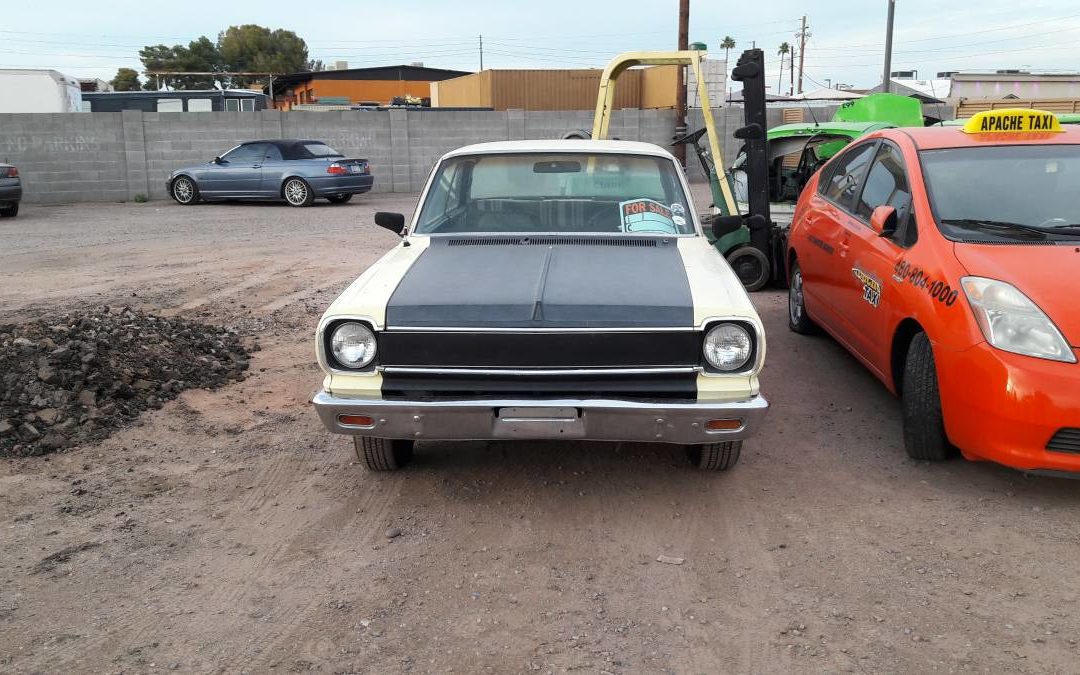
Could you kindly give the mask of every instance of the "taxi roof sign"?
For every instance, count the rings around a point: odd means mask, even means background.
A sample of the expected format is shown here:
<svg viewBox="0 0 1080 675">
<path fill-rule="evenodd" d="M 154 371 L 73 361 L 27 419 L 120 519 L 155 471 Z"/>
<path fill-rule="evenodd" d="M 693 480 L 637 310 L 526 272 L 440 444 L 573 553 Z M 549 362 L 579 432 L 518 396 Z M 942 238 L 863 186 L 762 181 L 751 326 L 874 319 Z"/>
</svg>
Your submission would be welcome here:
<svg viewBox="0 0 1080 675">
<path fill-rule="evenodd" d="M 1040 110 L 1015 108 L 985 111 L 974 115 L 963 127 L 964 132 L 970 134 L 1034 133 L 1058 133 L 1063 131 L 1060 122 L 1054 113 Z"/>
</svg>

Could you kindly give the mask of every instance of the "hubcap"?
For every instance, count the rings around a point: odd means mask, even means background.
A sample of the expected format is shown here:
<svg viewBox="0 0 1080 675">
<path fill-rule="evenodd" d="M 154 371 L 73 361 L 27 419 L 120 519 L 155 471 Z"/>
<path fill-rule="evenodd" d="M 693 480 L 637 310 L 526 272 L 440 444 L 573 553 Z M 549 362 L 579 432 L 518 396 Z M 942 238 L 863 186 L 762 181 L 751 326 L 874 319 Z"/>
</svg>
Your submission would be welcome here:
<svg viewBox="0 0 1080 675">
<path fill-rule="evenodd" d="M 801 271 L 796 271 L 792 277 L 789 290 L 789 312 L 791 320 L 793 324 L 798 324 L 802 318 L 803 308 L 803 284 Z"/>
<path fill-rule="evenodd" d="M 185 179 L 179 179 L 174 184 L 174 195 L 178 202 L 186 203 L 191 200 L 193 193 L 193 189 L 189 180 Z"/>
<path fill-rule="evenodd" d="M 307 188 L 301 181 L 293 180 L 288 183 L 285 189 L 286 199 L 293 204 L 301 204 L 306 200 L 307 194 Z"/>
</svg>

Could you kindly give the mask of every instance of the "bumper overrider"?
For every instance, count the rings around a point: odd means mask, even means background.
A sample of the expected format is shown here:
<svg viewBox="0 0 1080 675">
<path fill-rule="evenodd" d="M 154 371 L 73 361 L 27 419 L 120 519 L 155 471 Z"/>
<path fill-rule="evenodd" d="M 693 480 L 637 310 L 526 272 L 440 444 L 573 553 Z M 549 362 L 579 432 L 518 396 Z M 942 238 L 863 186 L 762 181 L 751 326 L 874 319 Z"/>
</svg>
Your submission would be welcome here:
<svg viewBox="0 0 1080 675">
<path fill-rule="evenodd" d="M 755 431 L 767 412 L 768 402 L 760 394 L 738 401 L 673 401 L 576 398 L 479 398 L 444 400 L 396 400 L 337 397 L 321 390 L 311 400 L 323 423 L 331 432 L 392 439 L 431 440 L 556 439 L 702 444 L 742 439 Z"/>
</svg>

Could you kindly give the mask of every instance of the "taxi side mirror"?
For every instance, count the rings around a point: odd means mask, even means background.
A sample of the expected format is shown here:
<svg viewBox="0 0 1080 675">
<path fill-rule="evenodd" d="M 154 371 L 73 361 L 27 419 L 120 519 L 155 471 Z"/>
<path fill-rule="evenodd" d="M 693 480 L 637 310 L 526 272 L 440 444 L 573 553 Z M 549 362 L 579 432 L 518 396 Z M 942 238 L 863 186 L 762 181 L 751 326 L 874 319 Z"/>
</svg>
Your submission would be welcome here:
<svg viewBox="0 0 1080 675">
<path fill-rule="evenodd" d="M 405 218 L 403 214 L 391 212 L 376 212 L 374 218 L 375 224 L 391 231 L 398 235 L 402 235 L 405 228 Z"/>
<path fill-rule="evenodd" d="M 885 237 L 893 236 L 897 228 L 897 213 L 894 207 L 887 205 L 882 205 L 875 208 L 871 215 L 870 224 L 871 229 L 880 236 Z"/>
</svg>

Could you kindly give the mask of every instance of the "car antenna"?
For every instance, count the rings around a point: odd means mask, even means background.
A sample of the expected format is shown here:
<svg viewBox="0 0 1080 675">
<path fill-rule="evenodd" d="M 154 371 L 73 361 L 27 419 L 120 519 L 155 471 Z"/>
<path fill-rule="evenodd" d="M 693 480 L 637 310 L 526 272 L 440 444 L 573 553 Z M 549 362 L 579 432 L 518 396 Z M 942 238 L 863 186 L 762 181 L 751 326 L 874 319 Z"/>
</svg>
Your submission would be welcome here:
<svg viewBox="0 0 1080 675">
<path fill-rule="evenodd" d="M 815 127 L 820 127 L 820 123 L 819 123 L 813 110 L 809 103 L 809 100 L 804 98 L 804 104 L 809 112 L 814 122 Z"/>
</svg>

